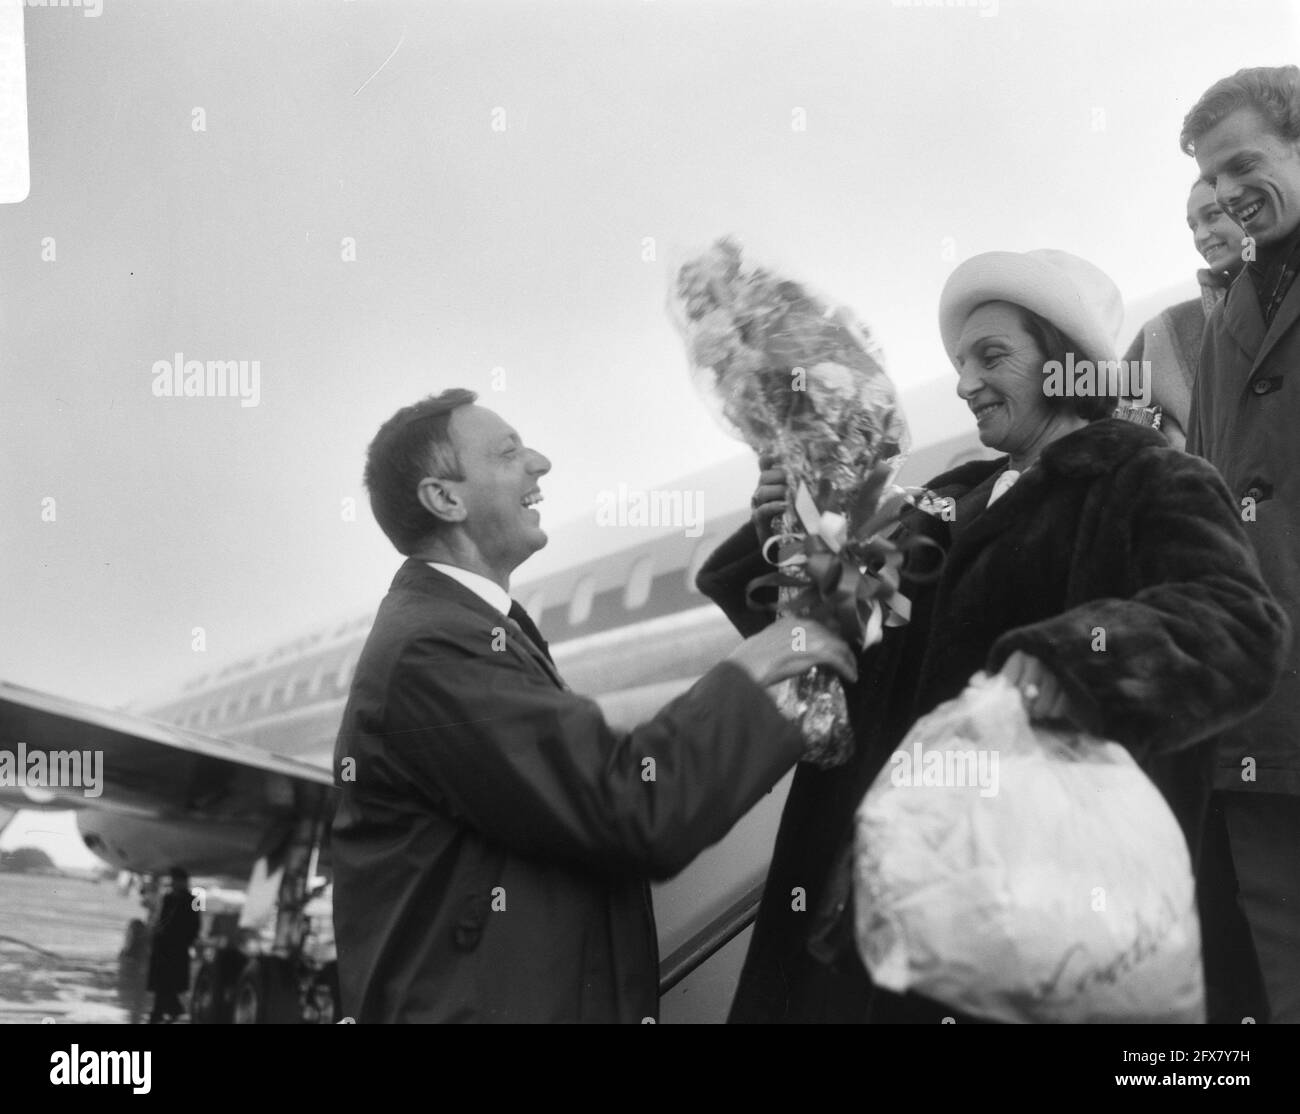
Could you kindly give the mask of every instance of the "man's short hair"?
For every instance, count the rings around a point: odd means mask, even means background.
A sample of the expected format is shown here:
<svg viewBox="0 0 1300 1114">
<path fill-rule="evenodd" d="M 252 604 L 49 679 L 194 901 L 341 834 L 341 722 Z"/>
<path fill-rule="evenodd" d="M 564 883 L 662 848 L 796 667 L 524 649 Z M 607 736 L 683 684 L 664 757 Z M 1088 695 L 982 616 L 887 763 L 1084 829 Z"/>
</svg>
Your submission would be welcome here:
<svg viewBox="0 0 1300 1114">
<path fill-rule="evenodd" d="M 381 426 L 368 448 L 364 478 L 375 520 L 400 553 L 410 556 L 438 527 L 438 521 L 421 503 L 417 494 L 420 482 L 427 477 L 464 480 L 461 463 L 449 435 L 449 418 L 455 409 L 476 402 L 476 392 L 455 387 L 399 410 Z"/>
<path fill-rule="evenodd" d="M 1238 109 L 1251 108 L 1258 110 L 1275 133 L 1283 139 L 1292 142 L 1300 140 L 1300 68 L 1295 65 L 1247 68 L 1218 81 L 1205 92 L 1184 119 L 1179 139 L 1182 152 L 1194 156 L 1196 141 Z"/>
</svg>

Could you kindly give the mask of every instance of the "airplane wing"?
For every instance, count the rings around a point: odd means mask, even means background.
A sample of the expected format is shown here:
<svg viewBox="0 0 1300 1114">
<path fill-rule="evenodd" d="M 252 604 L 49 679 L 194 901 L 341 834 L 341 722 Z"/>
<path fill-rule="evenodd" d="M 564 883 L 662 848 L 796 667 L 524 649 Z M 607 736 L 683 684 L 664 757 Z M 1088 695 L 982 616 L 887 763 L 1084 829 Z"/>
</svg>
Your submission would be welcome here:
<svg viewBox="0 0 1300 1114">
<path fill-rule="evenodd" d="M 0 681 L 0 809 L 43 808 L 77 809 L 79 827 L 88 848 L 117 868 L 158 874 L 179 863 L 192 873 L 247 876 L 257 858 L 276 853 L 302 816 L 324 818 L 333 801 L 333 781 L 328 770 L 128 713 L 100 708 Z"/>
</svg>

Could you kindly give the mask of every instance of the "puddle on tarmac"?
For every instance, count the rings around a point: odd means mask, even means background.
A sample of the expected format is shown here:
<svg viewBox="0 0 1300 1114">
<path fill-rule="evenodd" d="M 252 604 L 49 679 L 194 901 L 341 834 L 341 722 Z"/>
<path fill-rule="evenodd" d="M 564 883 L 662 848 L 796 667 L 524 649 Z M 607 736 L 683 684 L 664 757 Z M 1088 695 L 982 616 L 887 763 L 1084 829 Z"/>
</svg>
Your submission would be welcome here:
<svg viewBox="0 0 1300 1114">
<path fill-rule="evenodd" d="M 137 898 L 123 893 L 113 881 L 92 881 L 56 875 L 0 873 L 0 1023 L 40 1023 L 48 1018 L 55 1023 L 127 1024 L 145 1020 L 152 1000 L 145 990 L 146 971 L 142 960 L 120 960 L 128 922 L 145 914 Z"/>
</svg>

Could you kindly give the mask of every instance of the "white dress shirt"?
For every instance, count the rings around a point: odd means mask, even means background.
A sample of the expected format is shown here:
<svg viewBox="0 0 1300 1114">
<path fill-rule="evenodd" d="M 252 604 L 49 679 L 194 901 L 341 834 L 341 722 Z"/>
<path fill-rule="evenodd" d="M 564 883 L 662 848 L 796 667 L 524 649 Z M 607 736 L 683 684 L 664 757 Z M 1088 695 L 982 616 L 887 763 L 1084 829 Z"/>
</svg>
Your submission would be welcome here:
<svg viewBox="0 0 1300 1114">
<path fill-rule="evenodd" d="M 985 506 L 990 506 L 1017 482 L 1021 475 L 1020 471 L 1008 469 L 1000 474 L 995 481 L 993 488 Z"/>
<path fill-rule="evenodd" d="M 509 594 L 497 584 L 479 574 L 451 565 L 431 561 L 426 563 L 432 568 L 447 575 L 461 584 L 502 614 L 508 616 L 512 602 Z"/>
</svg>

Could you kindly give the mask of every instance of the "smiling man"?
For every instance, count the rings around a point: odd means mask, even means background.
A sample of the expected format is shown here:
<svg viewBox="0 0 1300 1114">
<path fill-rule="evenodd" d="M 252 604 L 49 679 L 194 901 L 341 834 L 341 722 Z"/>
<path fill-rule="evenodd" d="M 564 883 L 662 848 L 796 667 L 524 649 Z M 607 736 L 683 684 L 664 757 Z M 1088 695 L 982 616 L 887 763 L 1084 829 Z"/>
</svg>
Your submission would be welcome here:
<svg viewBox="0 0 1300 1114">
<path fill-rule="evenodd" d="M 508 593 L 512 572 L 547 541 L 537 508 L 550 462 L 469 391 L 453 390 L 403 409 L 384 424 L 369 448 L 365 476 L 376 521 L 407 560 L 395 576 L 358 663 L 335 751 L 335 777 L 342 794 L 333 827 L 334 913 L 343 1013 L 359 1021 L 637 1022 L 658 1017 L 658 948 L 647 881 L 670 877 L 721 836 L 802 756 L 803 740 L 763 688 L 823 663 L 851 678 L 857 672 L 846 644 L 812 621 L 787 619 L 746 641 L 646 724 L 622 736 L 609 729 L 596 702 L 570 692 L 558 674 L 539 630 Z"/>
<path fill-rule="evenodd" d="M 1259 557 L 1263 577 L 1295 628 L 1300 619 L 1300 308 L 1300 285 L 1294 281 L 1300 262 L 1300 67 L 1245 69 L 1212 85 L 1185 118 L 1179 144 L 1195 158 L 1203 180 L 1214 188 L 1217 202 L 1247 235 L 1247 266 L 1207 321 L 1191 409 L 1188 448 L 1216 465 L 1235 498 Z M 1300 1022 L 1300 647 L 1295 640 L 1274 695 L 1262 710 L 1223 736 L 1204 854 L 1207 865 L 1219 863 L 1215 889 L 1202 895 L 1211 1020 L 1240 1021 L 1245 1014 L 1258 1021 L 1265 1004 L 1250 988 L 1259 983 L 1250 952 L 1255 952 L 1272 1021 Z"/>
</svg>

